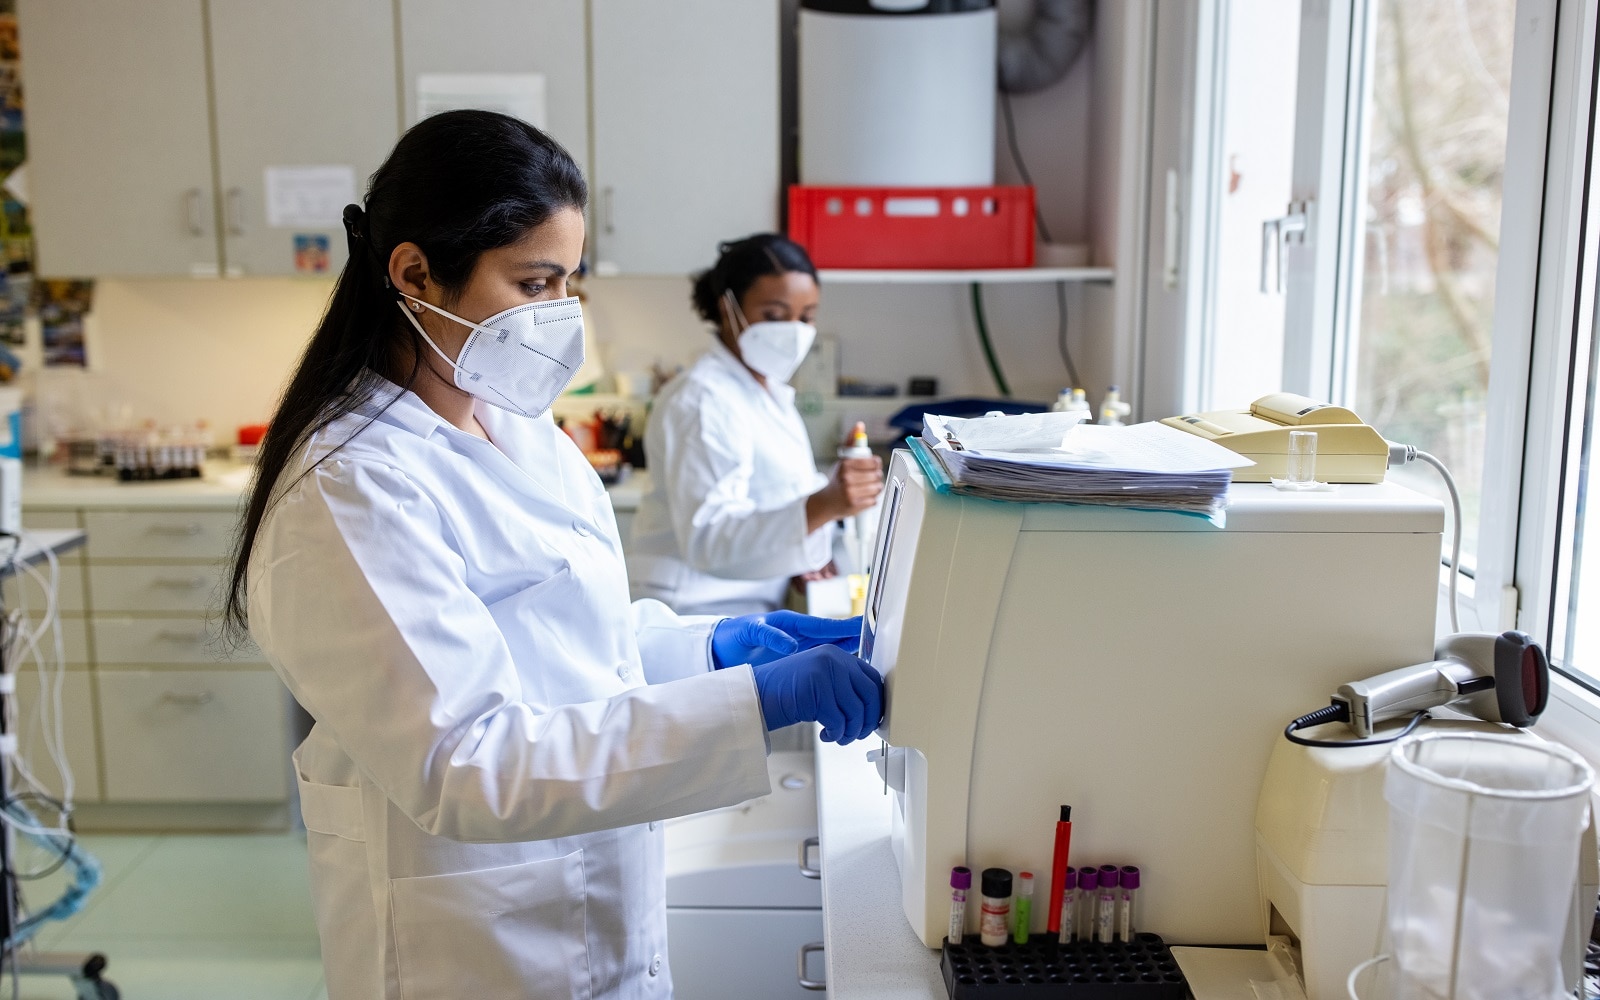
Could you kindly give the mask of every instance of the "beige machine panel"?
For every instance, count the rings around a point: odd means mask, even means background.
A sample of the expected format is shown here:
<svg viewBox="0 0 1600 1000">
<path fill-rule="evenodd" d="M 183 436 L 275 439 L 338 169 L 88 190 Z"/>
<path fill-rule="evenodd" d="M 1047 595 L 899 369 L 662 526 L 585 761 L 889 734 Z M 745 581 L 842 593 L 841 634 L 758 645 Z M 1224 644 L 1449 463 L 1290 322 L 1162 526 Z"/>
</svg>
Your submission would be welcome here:
<svg viewBox="0 0 1600 1000">
<path fill-rule="evenodd" d="M 1226 410 L 1164 418 L 1162 423 L 1211 440 L 1258 463 L 1252 467 L 1234 470 L 1235 482 L 1265 482 L 1285 475 L 1289 436 L 1292 431 L 1313 431 L 1317 433 L 1316 479 L 1334 483 L 1378 483 L 1384 480 L 1388 462 L 1388 445 L 1382 436 L 1347 408 L 1323 403 L 1288 392 L 1262 397 L 1245 410 Z"/>
</svg>

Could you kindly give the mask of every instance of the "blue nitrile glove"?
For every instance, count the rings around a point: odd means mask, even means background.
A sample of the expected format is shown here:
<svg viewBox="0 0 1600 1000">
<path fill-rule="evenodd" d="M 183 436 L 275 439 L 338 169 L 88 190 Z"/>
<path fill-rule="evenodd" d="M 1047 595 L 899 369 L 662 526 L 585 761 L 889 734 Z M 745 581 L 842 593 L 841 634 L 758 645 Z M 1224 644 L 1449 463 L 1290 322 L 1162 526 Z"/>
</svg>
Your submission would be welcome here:
<svg viewBox="0 0 1600 1000">
<path fill-rule="evenodd" d="M 853 654 L 859 647 L 862 620 L 860 616 L 844 620 L 816 617 L 785 610 L 780 610 L 763 614 L 724 619 L 715 626 L 711 641 L 715 666 L 719 669 L 748 663 L 752 665 L 766 663 L 797 652 L 824 645 L 833 645 Z"/>
<path fill-rule="evenodd" d="M 883 680 L 876 670 L 859 658 L 833 645 L 822 645 L 752 667 L 766 726 L 772 731 L 799 722 L 821 722 L 823 739 L 844 745 L 869 736 L 879 725 L 883 712 Z"/>
</svg>

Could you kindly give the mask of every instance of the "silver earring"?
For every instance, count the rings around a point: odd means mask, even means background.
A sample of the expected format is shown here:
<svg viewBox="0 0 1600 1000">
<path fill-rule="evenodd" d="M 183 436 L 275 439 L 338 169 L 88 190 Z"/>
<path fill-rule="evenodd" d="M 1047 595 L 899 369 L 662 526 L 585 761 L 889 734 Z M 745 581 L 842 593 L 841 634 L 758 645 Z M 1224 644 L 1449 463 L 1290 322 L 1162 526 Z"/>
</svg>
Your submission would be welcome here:
<svg viewBox="0 0 1600 1000">
<path fill-rule="evenodd" d="M 411 306 L 413 312 L 420 314 L 422 310 L 422 306 L 417 303 L 412 303 Z"/>
</svg>

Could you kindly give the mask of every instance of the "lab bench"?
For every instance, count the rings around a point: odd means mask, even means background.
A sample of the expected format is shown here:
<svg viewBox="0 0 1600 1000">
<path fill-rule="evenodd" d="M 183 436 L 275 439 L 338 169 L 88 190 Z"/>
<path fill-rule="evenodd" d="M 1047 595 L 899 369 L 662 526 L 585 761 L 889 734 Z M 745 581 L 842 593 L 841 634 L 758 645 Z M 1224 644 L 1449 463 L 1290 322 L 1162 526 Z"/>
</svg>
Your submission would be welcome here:
<svg viewBox="0 0 1600 1000">
<path fill-rule="evenodd" d="M 62 690 L 67 756 L 77 780 L 78 820 L 82 829 L 283 829 L 289 825 L 291 794 L 287 761 L 292 739 L 293 701 L 254 645 L 230 652 L 218 642 L 216 624 L 240 510 L 253 468 L 221 463 L 208 465 L 203 479 L 124 484 L 107 477 L 70 476 L 57 467 L 29 467 L 24 474 L 24 525 L 28 530 L 85 530 L 88 544 L 61 557 L 58 606 L 66 672 Z M 46 597 L 32 578 L 5 582 L 5 606 L 43 609 Z M 639 475 L 612 491 L 623 533 L 649 482 Z M 17 678 L 20 711 L 36 712 L 39 682 L 30 670 Z"/>
<path fill-rule="evenodd" d="M 816 740 L 816 765 L 827 993 L 837 1000 L 943 1000 L 947 995 L 940 971 L 940 953 L 923 946 L 902 912 L 900 875 L 891 848 L 891 797 L 885 795 L 883 781 L 865 754 L 875 745 L 871 739 L 843 747 Z"/>
</svg>

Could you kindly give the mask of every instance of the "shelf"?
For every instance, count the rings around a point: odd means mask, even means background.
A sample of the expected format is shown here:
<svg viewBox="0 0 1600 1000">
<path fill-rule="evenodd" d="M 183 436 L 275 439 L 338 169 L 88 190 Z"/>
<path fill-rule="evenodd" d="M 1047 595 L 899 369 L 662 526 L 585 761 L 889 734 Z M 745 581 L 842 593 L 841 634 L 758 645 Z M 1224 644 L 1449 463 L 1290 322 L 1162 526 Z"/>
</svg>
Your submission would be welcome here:
<svg viewBox="0 0 1600 1000">
<path fill-rule="evenodd" d="M 885 269 L 820 269 L 822 281 L 839 283 L 928 284 L 1062 282 L 1111 283 L 1115 277 L 1112 268 L 1081 267 L 1077 268 L 1034 267 L 1007 269 L 935 270 Z"/>
</svg>

